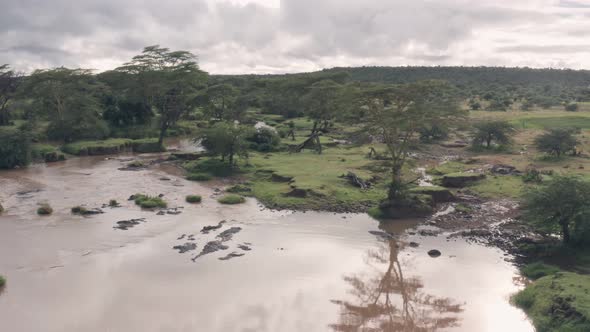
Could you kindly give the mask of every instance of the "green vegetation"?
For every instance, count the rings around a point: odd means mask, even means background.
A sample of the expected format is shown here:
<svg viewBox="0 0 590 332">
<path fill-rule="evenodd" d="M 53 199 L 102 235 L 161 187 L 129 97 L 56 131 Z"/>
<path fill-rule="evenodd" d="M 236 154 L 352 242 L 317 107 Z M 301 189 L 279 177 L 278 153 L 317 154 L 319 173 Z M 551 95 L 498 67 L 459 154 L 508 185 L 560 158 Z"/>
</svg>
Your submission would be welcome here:
<svg viewBox="0 0 590 332">
<path fill-rule="evenodd" d="M 531 263 L 524 266 L 521 269 L 522 274 L 530 279 L 535 280 L 545 276 L 552 275 L 560 271 L 558 267 L 552 265 L 548 265 L 541 262 L 534 262 L 536 263 Z"/>
<path fill-rule="evenodd" d="M 86 214 L 87 210 L 85 207 L 79 206 L 74 206 L 76 207 L 72 207 L 71 210 L 72 214 L 78 214 L 82 215 Z"/>
<path fill-rule="evenodd" d="M 6 284 L 6 278 L 4 276 L 0 275 L 0 288 L 3 288 Z"/>
<path fill-rule="evenodd" d="M 514 129 L 510 123 L 503 121 L 486 121 L 474 125 L 474 129 L 472 133 L 472 142 L 475 148 L 479 147 L 483 145 L 488 149 L 492 147 L 492 143 L 500 147 L 509 145 L 511 141 L 510 135 L 514 132 Z"/>
<path fill-rule="evenodd" d="M 113 199 L 109 200 L 108 206 L 111 207 L 119 207 L 120 205 L 117 200 Z"/>
<path fill-rule="evenodd" d="M 223 196 L 218 199 L 218 202 L 222 204 L 226 204 L 231 205 L 244 203 L 246 199 L 242 196 L 234 194 L 228 194 Z"/>
<path fill-rule="evenodd" d="M 581 332 L 590 330 L 590 276 L 567 272 L 558 272 L 543 277 L 539 279 L 525 289 L 514 296 L 513 300 L 515 304 L 523 309 L 532 319 L 537 331 L 562 331 Z"/>
<path fill-rule="evenodd" d="M 0 214 L 4 212 L 4 206 L 3 208 L 2 204 L 0 204 Z"/>
<path fill-rule="evenodd" d="M 202 201 L 202 197 L 199 195 L 187 195 L 185 199 L 187 203 L 200 203 Z"/>
<path fill-rule="evenodd" d="M 136 194 L 132 197 L 135 199 L 133 199 L 136 205 L 138 205 L 142 208 L 147 209 L 161 208 L 165 208 L 167 207 L 167 203 L 160 197 L 154 196 L 150 196 L 143 194 Z"/>
<path fill-rule="evenodd" d="M 119 138 L 113 138 L 101 141 L 81 141 L 64 145 L 61 149 L 66 153 L 74 155 L 95 155 L 114 154 L 129 150 L 142 153 L 149 152 L 157 152 L 162 151 L 162 147 L 158 144 L 157 139 L 145 139 L 135 140 Z"/>
<path fill-rule="evenodd" d="M 40 215 L 50 215 L 53 213 L 53 209 L 52 208 L 49 204 L 45 203 L 41 204 L 37 210 L 37 214 Z"/>
<path fill-rule="evenodd" d="M 30 147 L 30 136 L 24 131 L 12 128 L 6 128 L 0 127 L 0 168 L 13 168 L 17 166 L 25 166 L 29 164 L 31 158 Z"/>
<path fill-rule="evenodd" d="M 557 128 L 555 129 L 551 129 L 539 136 L 535 138 L 535 144 L 538 150 L 559 158 L 564 154 L 568 153 L 577 154 L 576 147 L 580 143 L 574 135 L 576 130 L 561 128 Z"/>
<path fill-rule="evenodd" d="M 191 173 L 187 175 L 186 178 L 191 181 L 208 181 L 212 179 L 213 178 L 211 175 L 202 173 Z"/>
</svg>

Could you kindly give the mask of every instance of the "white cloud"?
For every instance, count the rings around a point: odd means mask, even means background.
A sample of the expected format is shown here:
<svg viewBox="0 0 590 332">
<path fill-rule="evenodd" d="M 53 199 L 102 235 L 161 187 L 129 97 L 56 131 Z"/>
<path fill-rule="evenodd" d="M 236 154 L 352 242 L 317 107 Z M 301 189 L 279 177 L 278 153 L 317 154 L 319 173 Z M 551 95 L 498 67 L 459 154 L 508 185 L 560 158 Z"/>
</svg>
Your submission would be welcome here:
<svg viewBox="0 0 590 332">
<path fill-rule="evenodd" d="M 225 0 L 169 0 L 165 2 L 157 0 L 84 0 L 72 1 L 0 0 L 0 63 L 10 63 L 13 67 L 24 70 L 53 66 L 88 67 L 103 70 L 115 67 L 141 51 L 143 46 L 157 44 L 175 49 L 187 49 L 199 55 L 201 67 L 212 73 L 270 73 L 308 71 L 335 66 L 388 65 L 485 65 L 590 68 L 590 57 L 586 56 L 590 47 L 590 9 L 584 1 L 566 0 L 412 0 Z"/>
</svg>

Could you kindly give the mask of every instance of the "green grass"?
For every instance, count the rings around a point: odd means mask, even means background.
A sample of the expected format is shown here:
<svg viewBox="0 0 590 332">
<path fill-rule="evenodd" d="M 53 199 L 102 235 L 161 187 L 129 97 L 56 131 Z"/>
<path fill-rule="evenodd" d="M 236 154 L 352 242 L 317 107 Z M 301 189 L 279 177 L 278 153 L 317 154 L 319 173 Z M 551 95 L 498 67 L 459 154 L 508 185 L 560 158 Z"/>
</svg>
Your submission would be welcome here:
<svg viewBox="0 0 590 332">
<path fill-rule="evenodd" d="M 183 166 L 190 173 L 203 174 L 207 174 L 211 176 L 224 177 L 232 175 L 239 171 L 235 168 L 230 166 L 227 161 L 222 161 L 218 158 L 204 158 L 202 159 L 186 162 Z"/>
<path fill-rule="evenodd" d="M 167 204 L 162 198 L 154 196 L 150 196 L 143 194 L 135 194 L 134 197 L 135 204 L 140 206 L 142 208 L 147 209 L 162 208 L 166 208 Z"/>
<path fill-rule="evenodd" d="M 468 169 L 469 165 L 456 161 L 450 161 L 443 163 L 427 170 L 427 173 L 433 175 L 443 175 L 453 173 L 457 173 L 462 172 Z"/>
<path fill-rule="evenodd" d="M 202 173 L 189 173 L 185 178 L 191 181 L 208 181 L 212 179 L 212 176 L 208 174 Z"/>
<path fill-rule="evenodd" d="M 586 116 L 560 116 L 556 117 L 526 117 L 510 121 L 516 128 L 533 129 L 543 129 L 560 127 L 573 128 L 590 129 L 590 117 Z"/>
<path fill-rule="evenodd" d="M 521 197 L 523 188 L 527 185 L 523 183 L 521 176 L 509 175 L 488 175 L 487 177 L 467 187 L 484 198 L 510 198 L 517 199 Z"/>
<path fill-rule="evenodd" d="M 541 278 L 536 281 L 514 296 L 512 300 L 516 305 L 524 310 L 532 320 L 538 332 L 550 331 L 571 332 L 581 332 L 590 331 L 590 276 L 569 272 L 559 272 Z"/>
<path fill-rule="evenodd" d="M 202 197 L 199 195 L 187 195 L 185 198 L 186 202 L 191 203 L 200 203 L 202 201 Z"/>
<path fill-rule="evenodd" d="M 531 263 L 524 266 L 521 269 L 522 274 L 527 277 L 534 280 L 550 275 L 555 274 L 561 270 L 557 267 L 552 265 L 548 265 L 541 262 L 534 262 L 536 263 Z"/>
<path fill-rule="evenodd" d="M 245 202 L 245 198 L 243 196 L 234 194 L 228 194 L 224 196 L 223 196 L 218 199 L 218 202 L 222 204 L 227 204 L 231 205 L 244 203 Z"/>
<path fill-rule="evenodd" d="M 159 152 L 164 150 L 157 142 L 157 139 L 153 138 L 141 139 L 135 140 L 124 138 L 112 138 L 107 140 L 97 141 L 81 141 L 67 144 L 62 147 L 62 151 L 74 155 L 92 155 L 115 154 L 124 151 L 129 148 L 138 153 Z"/>
<path fill-rule="evenodd" d="M 37 214 L 40 215 L 50 215 L 54 212 L 53 211 L 52 207 L 48 204 L 44 203 L 45 204 L 41 204 L 40 206 L 37 210 Z"/>
<path fill-rule="evenodd" d="M 35 160 L 44 159 L 46 154 L 50 153 L 55 152 L 57 151 L 57 147 L 52 145 L 40 143 L 36 143 L 31 145 L 31 157 Z"/>
</svg>

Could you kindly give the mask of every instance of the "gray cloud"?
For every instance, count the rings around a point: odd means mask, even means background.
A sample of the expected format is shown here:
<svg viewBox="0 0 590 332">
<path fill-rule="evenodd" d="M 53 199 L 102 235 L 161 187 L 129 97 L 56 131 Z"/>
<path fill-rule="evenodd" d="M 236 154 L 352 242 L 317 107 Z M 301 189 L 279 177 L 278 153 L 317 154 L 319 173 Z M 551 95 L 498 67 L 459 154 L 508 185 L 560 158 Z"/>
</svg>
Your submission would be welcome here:
<svg viewBox="0 0 590 332">
<path fill-rule="evenodd" d="M 203 68 L 213 73 L 250 73 L 306 71 L 335 66 L 360 65 L 516 65 L 549 66 L 560 63 L 575 67 L 590 67 L 590 60 L 580 54 L 589 51 L 584 37 L 590 34 L 590 23 L 586 22 L 590 11 L 580 1 L 530 0 L 515 1 L 423 0 L 245 0 L 100 0 L 51 0 L 0 0 L 0 63 L 11 63 L 15 68 L 29 71 L 36 68 L 57 66 L 86 67 L 104 70 L 118 66 L 139 52 L 143 46 L 157 44 L 175 49 L 186 49 L 198 54 Z M 535 59 L 530 59 L 530 53 L 537 53 Z"/>
</svg>

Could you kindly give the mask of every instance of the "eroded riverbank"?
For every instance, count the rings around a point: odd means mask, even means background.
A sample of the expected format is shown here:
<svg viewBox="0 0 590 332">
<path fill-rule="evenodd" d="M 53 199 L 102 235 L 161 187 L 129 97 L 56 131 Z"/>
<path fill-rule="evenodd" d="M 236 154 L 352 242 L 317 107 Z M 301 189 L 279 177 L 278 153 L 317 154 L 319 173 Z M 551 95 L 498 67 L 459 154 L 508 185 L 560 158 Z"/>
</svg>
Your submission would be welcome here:
<svg viewBox="0 0 590 332">
<path fill-rule="evenodd" d="M 0 322 L 9 331 L 317 331 L 371 328 L 384 331 L 413 331 L 420 327 L 428 330 L 477 331 L 533 331 L 523 312 L 509 304 L 509 296 L 520 289 L 517 271 L 500 250 L 466 242 L 463 238 L 448 239 L 448 233 L 432 236 L 414 219 L 389 224 L 384 234 L 375 221 L 363 214 L 273 211 L 263 208 L 252 199 L 241 205 L 227 206 L 216 203 L 216 190 L 183 179 L 175 168 L 156 163 L 149 168 L 132 172 L 119 170 L 133 155 L 106 160 L 102 157 L 74 158 L 65 162 L 0 172 L 0 196 L 6 211 L 0 218 L 0 270 L 8 279 L 7 287 L 0 297 Z M 182 213 L 158 215 L 155 211 L 143 211 L 126 197 L 139 192 L 163 196 L 171 208 L 177 208 Z M 71 215 L 70 208 L 77 205 L 100 207 L 111 199 L 117 199 L 123 206 L 103 209 L 106 213 L 88 217 Z M 222 243 L 229 248 L 192 259 L 212 241 L 220 241 L 219 234 L 237 226 L 241 230 Z M 37 203 L 48 201 L 56 211 L 51 216 L 40 217 L 35 214 Z M 113 229 L 117 221 L 141 218 L 146 220 L 127 230 Z M 191 193 L 204 196 L 201 204 L 187 204 L 183 198 Z M 196 244 L 195 250 L 180 254 L 174 247 L 188 242 Z M 219 229 L 203 234 L 203 227 L 216 225 L 223 220 L 227 221 Z M 433 258 L 426 253 L 432 249 L 441 250 L 441 257 Z M 233 252 L 245 255 L 227 260 L 220 260 Z M 245 244 L 250 250 L 240 249 Z"/>
</svg>

